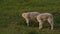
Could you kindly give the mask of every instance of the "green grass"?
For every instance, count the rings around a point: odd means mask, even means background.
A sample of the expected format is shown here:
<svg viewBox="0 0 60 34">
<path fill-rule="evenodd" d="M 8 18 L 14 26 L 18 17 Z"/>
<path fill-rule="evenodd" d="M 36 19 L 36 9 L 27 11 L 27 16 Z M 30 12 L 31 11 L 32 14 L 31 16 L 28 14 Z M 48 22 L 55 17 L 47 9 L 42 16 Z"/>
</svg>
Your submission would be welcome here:
<svg viewBox="0 0 60 34">
<path fill-rule="evenodd" d="M 60 34 L 60 0 L 0 0 L 0 34 Z M 54 30 L 50 30 L 49 27 L 50 29 L 50 25 L 47 23 L 48 24 L 44 23 L 44 26 L 42 30 L 39 30 L 38 28 L 38 24 L 35 20 L 35 24 L 33 20 L 30 24 L 30 26 L 26 26 L 26 22 L 25 21 L 21 16 L 22 13 L 25 12 L 33 12 L 36 11 L 42 13 L 49 12 L 47 13 L 52 13 L 54 17 Z M 20 15 L 20 16 L 19 17 L 19 15 Z M 33 24 L 32 25 L 32 23 L 33 23 Z"/>
</svg>

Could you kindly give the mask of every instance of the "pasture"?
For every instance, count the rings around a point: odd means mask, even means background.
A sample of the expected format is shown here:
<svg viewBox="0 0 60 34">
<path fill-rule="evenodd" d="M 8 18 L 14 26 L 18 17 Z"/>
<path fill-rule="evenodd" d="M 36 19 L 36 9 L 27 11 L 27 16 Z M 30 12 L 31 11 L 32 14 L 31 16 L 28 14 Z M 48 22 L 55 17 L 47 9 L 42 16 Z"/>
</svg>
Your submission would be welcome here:
<svg viewBox="0 0 60 34">
<path fill-rule="evenodd" d="M 0 0 L 0 34 L 60 34 L 60 0 Z M 33 21 L 30 22 L 30 26 L 27 26 L 25 20 L 22 18 L 21 14 L 24 12 L 33 12 L 36 11 L 42 13 L 48 13 L 46 12 L 51 13 L 52 13 L 54 17 L 54 30 L 50 30 L 50 25 L 48 23 L 44 23 L 44 26 L 42 30 L 39 30 L 38 27 L 38 22 L 33 20 Z M 20 15 L 20 16 L 19 17 L 19 15 Z"/>
</svg>

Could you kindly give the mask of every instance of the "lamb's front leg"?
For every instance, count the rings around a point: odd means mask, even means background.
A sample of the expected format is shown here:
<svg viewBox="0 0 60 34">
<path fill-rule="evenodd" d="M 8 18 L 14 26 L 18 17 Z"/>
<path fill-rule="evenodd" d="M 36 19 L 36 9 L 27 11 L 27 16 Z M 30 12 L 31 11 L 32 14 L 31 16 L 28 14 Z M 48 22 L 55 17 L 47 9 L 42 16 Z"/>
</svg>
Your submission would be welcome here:
<svg viewBox="0 0 60 34">
<path fill-rule="evenodd" d="M 36 20 L 39 22 L 39 29 L 42 29 L 43 25 L 43 21 L 39 19 Z"/>
<path fill-rule="evenodd" d="M 29 25 L 29 19 L 27 17 L 26 21 L 28 27 Z"/>
<path fill-rule="evenodd" d="M 42 29 L 43 25 L 42 21 L 39 21 L 39 29 Z"/>
</svg>

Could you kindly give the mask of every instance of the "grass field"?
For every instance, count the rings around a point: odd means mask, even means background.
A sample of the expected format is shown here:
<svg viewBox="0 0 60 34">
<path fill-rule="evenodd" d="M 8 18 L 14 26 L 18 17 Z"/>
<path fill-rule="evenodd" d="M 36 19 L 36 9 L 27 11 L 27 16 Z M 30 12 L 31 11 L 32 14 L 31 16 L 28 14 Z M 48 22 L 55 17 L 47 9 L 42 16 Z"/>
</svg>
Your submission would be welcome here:
<svg viewBox="0 0 60 34">
<path fill-rule="evenodd" d="M 0 0 L 0 34 L 60 34 L 60 0 Z M 22 13 L 25 12 L 32 12 L 36 11 L 42 13 L 49 12 L 47 13 L 52 13 L 54 17 L 54 30 L 50 30 L 50 25 L 47 23 L 48 24 L 44 23 L 44 26 L 42 30 L 40 30 L 38 29 L 38 25 L 37 21 L 33 21 L 31 22 L 29 27 L 27 26 L 25 21 L 21 16 Z M 20 13 L 20 17 L 19 15 Z M 35 23 L 34 24 L 34 22 L 35 22 Z M 33 23 L 33 24 L 32 25 L 32 23 Z"/>
</svg>

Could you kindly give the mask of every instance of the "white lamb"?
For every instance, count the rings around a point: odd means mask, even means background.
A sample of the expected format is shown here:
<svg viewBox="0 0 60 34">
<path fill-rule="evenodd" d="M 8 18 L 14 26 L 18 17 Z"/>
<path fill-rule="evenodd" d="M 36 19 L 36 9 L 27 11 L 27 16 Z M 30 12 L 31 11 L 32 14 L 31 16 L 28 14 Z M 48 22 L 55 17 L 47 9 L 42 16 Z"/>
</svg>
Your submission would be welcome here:
<svg viewBox="0 0 60 34">
<path fill-rule="evenodd" d="M 26 20 L 27 26 L 29 26 L 30 19 L 33 20 L 31 19 L 36 19 L 37 15 L 41 14 L 38 12 L 25 12 L 27 13 L 22 13 L 22 17 Z"/>
<path fill-rule="evenodd" d="M 39 14 L 37 17 L 37 21 L 39 22 L 39 29 L 42 29 L 43 25 L 42 27 L 44 21 L 48 21 L 48 22 L 51 26 L 51 30 L 53 30 L 53 15 L 49 13 L 41 13 L 43 14 Z"/>
</svg>

